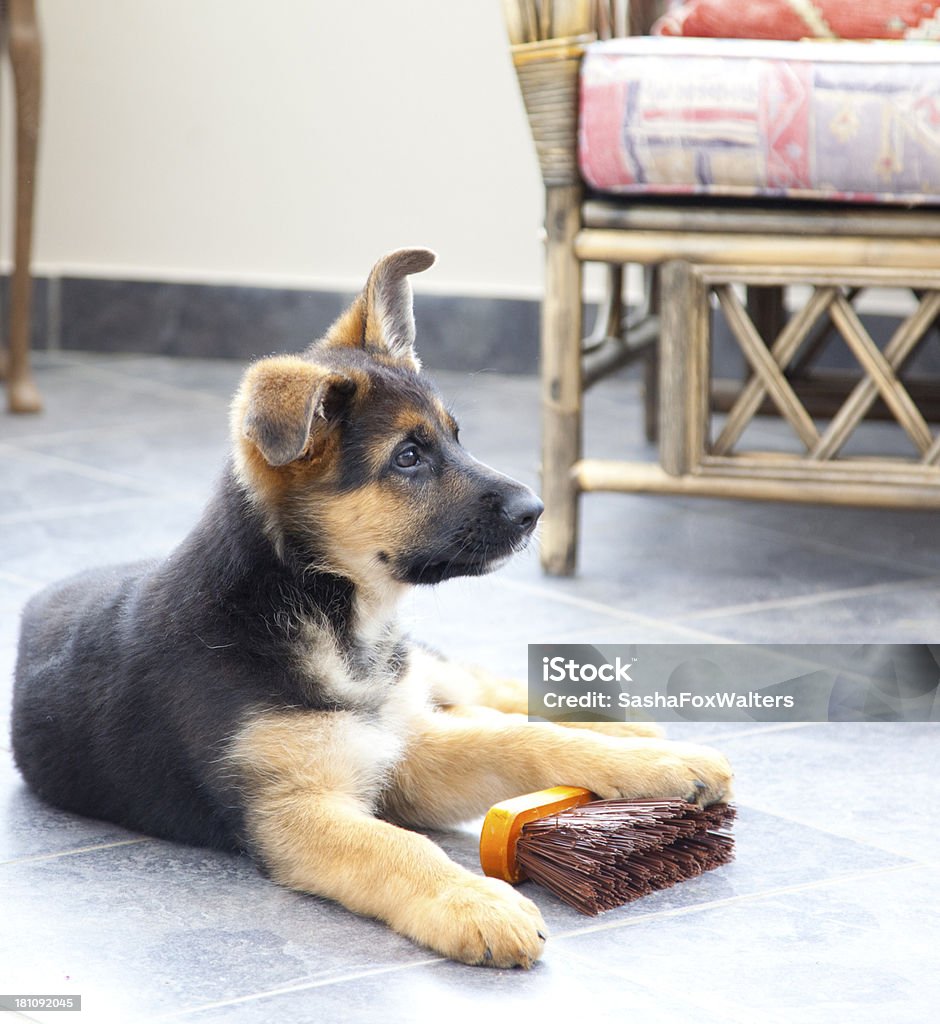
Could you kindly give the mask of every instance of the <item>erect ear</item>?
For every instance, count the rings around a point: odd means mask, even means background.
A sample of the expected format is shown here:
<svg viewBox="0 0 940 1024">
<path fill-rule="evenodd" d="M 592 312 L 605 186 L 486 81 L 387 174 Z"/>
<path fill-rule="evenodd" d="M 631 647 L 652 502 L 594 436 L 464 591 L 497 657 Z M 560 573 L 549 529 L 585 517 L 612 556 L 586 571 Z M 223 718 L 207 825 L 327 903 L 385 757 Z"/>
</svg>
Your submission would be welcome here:
<svg viewBox="0 0 940 1024">
<path fill-rule="evenodd" d="M 255 445 L 270 466 L 283 466 L 301 457 L 318 434 L 325 434 L 336 422 L 357 387 L 355 381 L 340 372 L 323 368 L 297 357 L 275 357 L 261 361 L 248 369 L 236 402 L 236 409 L 240 411 L 241 434 Z"/>
<path fill-rule="evenodd" d="M 410 363 L 417 369 L 420 365 L 414 352 L 415 326 L 413 307 L 413 295 L 408 275 L 426 270 L 436 261 L 436 253 L 424 248 L 404 248 L 389 253 L 376 263 L 371 272 L 364 290 L 331 328 L 325 340 L 326 345 L 343 345 L 351 347 L 366 347 L 383 351 L 395 359 Z"/>
<path fill-rule="evenodd" d="M 372 269 L 366 287 L 330 329 L 322 342 L 314 342 L 307 351 L 312 354 L 322 347 L 370 348 L 384 352 L 418 370 L 422 367 L 415 352 L 415 321 L 414 298 L 407 275 L 428 269 L 438 257 L 428 249 L 398 249 L 381 258 Z"/>
<path fill-rule="evenodd" d="M 372 269 L 365 290 L 365 319 L 364 340 L 366 345 L 386 349 L 392 356 L 403 359 L 414 358 L 415 326 L 413 307 L 413 295 L 408 275 L 426 270 L 436 261 L 436 254 L 430 250 L 421 248 L 407 248 L 397 250 L 383 257 Z"/>
</svg>

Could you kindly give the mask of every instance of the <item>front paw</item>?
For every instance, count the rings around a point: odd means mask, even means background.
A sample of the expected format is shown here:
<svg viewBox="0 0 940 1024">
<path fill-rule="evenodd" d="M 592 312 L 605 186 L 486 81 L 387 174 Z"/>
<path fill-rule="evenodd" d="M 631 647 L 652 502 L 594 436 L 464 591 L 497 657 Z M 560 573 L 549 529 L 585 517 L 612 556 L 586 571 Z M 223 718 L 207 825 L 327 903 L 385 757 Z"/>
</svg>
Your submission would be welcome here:
<svg viewBox="0 0 940 1024">
<path fill-rule="evenodd" d="M 688 743 L 651 740 L 627 741 L 617 745 L 618 749 L 606 758 L 596 773 L 595 784 L 584 783 L 603 799 L 680 799 L 703 806 L 731 799 L 733 773 L 725 756 L 710 747 Z"/>
<path fill-rule="evenodd" d="M 505 882 L 496 879 L 471 876 L 447 890 L 443 896 L 423 906 L 408 932 L 419 942 L 450 958 L 467 964 L 505 968 L 518 966 L 529 968 L 541 956 L 548 930 L 537 907 Z"/>
</svg>

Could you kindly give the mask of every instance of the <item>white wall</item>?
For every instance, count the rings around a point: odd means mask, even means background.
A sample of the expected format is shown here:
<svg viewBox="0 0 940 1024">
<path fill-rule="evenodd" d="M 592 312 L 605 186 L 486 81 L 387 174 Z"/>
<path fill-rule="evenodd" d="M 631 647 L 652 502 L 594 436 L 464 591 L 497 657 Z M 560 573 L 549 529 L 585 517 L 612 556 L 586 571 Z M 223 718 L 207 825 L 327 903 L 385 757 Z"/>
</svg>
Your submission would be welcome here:
<svg viewBox="0 0 940 1024">
<path fill-rule="evenodd" d="M 438 292 L 536 295 L 541 278 L 541 183 L 504 38 L 497 0 L 38 0 L 46 52 L 35 258 L 37 273 L 332 287 L 358 287 L 376 255 L 403 244 L 426 244 L 440 251 L 440 263 L 418 286 Z M 4 209 L 8 211 L 11 174 L 7 141 L 3 177 Z M 8 74 L 4 82 L 3 129 L 10 129 Z M 3 257 L 9 257 L 8 231 L 3 231 Z"/>
</svg>

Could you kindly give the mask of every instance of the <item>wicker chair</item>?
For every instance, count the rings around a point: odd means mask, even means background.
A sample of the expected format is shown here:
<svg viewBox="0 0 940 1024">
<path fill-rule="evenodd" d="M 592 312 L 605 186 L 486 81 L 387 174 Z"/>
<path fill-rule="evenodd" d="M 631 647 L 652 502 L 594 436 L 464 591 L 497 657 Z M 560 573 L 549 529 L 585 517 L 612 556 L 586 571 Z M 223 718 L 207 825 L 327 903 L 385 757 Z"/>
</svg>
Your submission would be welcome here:
<svg viewBox="0 0 940 1024">
<path fill-rule="evenodd" d="M 940 388 L 936 378 L 909 380 L 903 374 L 940 314 L 940 213 L 925 206 L 768 200 L 597 194 L 586 190 L 578 160 L 579 76 L 583 54 L 597 49 L 593 40 L 647 33 L 656 4 L 631 2 L 629 20 L 616 3 L 503 1 L 512 52 L 545 183 L 546 270 L 541 349 L 543 457 L 543 566 L 549 574 L 570 574 L 575 568 L 579 496 L 586 491 L 620 491 L 895 507 L 940 508 L 940 441 L 928 424 L 940 414 Z M 582 458 L 583 394 L 595 381 L 635 359 L 646 363 L 647 434 L 659 444 L 659 463 Z M 908 288 L 918 302 L 886 344 L 876 345 L 852 302 L 858 291 L 875 286 Z M 872 416 L 892 420 L 909 440 L 910 455 L 844 453 L 858 425 Z M 776 414 L 793 427 L 800 451 L 742 450 L 741 437 L 755 415 Z M 711 372 L 714 323 L 720 313 L 746 361 L 750 376 L 738 382 L 714 380 Z M 592 338 L 582 339 L 582 266 L 589 261 L 607 265 L 608 295 Z M 649 289 L 643 308 L 626 316 L 622 301 L 623 267 L 629 263 L 644 266 Z M 843 338 L 854 363 L 851 373 L 816 370 L 819 353 L 833 336 Z M 804 305 L 787 317 L 783 300 L 785 287 L 807 285 Z"/>
</svg>

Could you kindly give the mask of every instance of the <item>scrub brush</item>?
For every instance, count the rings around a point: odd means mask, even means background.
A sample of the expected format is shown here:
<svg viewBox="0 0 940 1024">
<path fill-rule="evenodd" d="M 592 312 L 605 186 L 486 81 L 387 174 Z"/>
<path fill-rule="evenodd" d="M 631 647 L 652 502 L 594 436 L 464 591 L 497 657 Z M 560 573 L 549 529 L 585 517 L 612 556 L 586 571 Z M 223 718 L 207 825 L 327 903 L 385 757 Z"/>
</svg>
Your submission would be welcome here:
<svg viewBox="0 0 940 1024">
<path fill-rule="evenodd" d="M 559 786 L 498 803 L 486 815 L 481 833 L 480 860 L 485 874 L 515 883 L 527 878 L 539 884 L 582 913 L 593 916 L 732 861 L 734 841 L 730 831 L 736 812 L 732 805 L 715 804 L 705 808 L 679 800 L 599 800 L 587 789 Z"/>
</svg>

